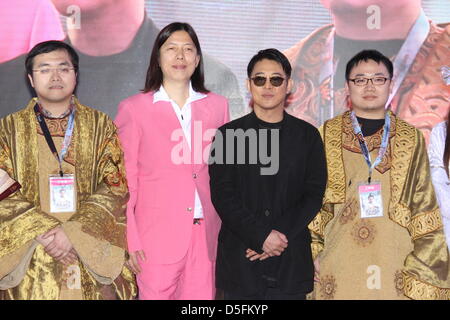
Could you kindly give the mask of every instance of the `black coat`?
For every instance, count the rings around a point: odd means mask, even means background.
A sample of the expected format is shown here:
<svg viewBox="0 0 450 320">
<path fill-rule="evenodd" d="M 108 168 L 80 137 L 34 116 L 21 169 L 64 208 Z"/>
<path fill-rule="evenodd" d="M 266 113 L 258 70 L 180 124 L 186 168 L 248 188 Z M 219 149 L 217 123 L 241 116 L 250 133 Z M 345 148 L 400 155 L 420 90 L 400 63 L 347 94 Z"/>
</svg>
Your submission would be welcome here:
<svg viewBox="0 0 450 320">
<path fill-rule="evenodd" d="M 279 169 L 274 180 L 260 175 L 261 164 L 242 164 L 221 164 L 217 162 L 218 149 L 234 139 L 227 138 L 226 129 L 257 129 L 259 120 L 253 112 L 221 127 L 216 135 L 211 151 L 211 161 L 215 158 L 216 162 L 209 165 L 210 182 L 212 202 L 222 220 L 222 225 L 219 235 L 216 268 L 216 286 L 226 291 L 247 295 L 251 295 L 262 292 L 265 285 L 262 279 L 264 264 L 271 259 L 276 259 L 276 271 L 279 288 L 285 293 L 299 293 L 312 291 L 314 270 L 311 252 L 311 237 L 307 226 L 320 210 L 326 184 L 326 165 L 323 144 L 318 130 L 308 123 L 285 113 L 280 136 Z M 252 262 L 245 257 L 247 248 L 262 252 L 263 243 L 273 228 L 288 237 L 288 248 L 278 257 L 271 257 L 264 261 L 256 261 Z M 261 194 L 262 185 L 275 181 L 269 190 L 274 191 L 269 202 L 265 198 L 268 194 Z M 236 162 L 237 147 L 235 145 L 234 159 Z M 224 146 L 223 152 L 225 161 L 227 152 Z M 243 147 L 248 151 L 249 147 L 248 143 Z M 218 138 L 217 134 L 221 134 L 223 139 Z"/>
</svg>

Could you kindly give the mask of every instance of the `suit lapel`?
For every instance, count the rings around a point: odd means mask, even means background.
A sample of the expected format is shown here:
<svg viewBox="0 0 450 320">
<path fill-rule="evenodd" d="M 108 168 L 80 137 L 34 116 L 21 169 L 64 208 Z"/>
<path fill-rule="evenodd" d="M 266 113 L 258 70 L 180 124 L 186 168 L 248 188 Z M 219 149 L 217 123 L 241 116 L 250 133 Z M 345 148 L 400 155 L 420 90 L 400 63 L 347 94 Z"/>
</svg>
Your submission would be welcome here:
<svg viewBox="0 0 450 320">
<path fill-rule="evenodd" d="M 159 101 L 154 104 L 154 107 L 158 108 L 157 109 L 159 114 L 163 115 L 162 116 L 160 120 L 164 120 L 160 122 L 162 125 L 171 130 L 179 129 L 182 130 L 182 129 L 181 125 L 173 108 L 170 102 L 166 101 Z"/>
</svg>

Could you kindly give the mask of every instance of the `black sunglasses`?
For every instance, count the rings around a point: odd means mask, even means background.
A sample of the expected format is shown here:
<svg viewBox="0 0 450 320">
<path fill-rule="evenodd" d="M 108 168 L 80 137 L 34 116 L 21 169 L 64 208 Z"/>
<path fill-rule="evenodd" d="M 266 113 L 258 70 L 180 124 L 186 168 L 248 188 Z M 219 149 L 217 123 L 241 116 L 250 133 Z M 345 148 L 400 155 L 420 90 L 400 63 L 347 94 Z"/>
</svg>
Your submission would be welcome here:
<svg viewBox="0 0 450 320">
<path fill-rule="evenodd" d="M 255 86 L 261 87 L 265 85 L 267 80 L 267 78 L 262 76 L 256 76 L 252 78 L 251 79 Z M 283 83 L 285 79 L 283 77 L 277 76 L 273 76 L 275 77 L 270 77 L 269 80 L 272 86 L 277 87 L 281 86 Z"/>
</svg>

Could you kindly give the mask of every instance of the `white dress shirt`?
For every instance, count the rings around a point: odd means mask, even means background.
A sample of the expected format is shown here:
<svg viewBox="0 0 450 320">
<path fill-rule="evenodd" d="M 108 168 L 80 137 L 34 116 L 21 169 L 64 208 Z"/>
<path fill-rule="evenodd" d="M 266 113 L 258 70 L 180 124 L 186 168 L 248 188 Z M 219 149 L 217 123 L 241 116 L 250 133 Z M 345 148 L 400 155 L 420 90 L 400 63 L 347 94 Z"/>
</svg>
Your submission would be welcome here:
<svg viewBox="0 0 450 320">
<path fill-rule="evenodd" d="M 449 247 L 450 241 L 450 181 L 447 175 L 443 161 L 443 157 L 445 146 L 447 123 L 445 122 L 441 122 L 435 126 L 432 130 L 430 138 L 430 143 L 428 149 L 428 154 L 430 162 L 431 174 L 432 181 L 435 191 L 437 200 L 439 205 L 444 227 L 444 231 L 446 236 L 447 244 Z"/>
<path fill-rule="evenodd" d="M 183 132 L 190 149 L 192 150 L 191 145 L 191 134 L 192 112 L 192 102 L 203 99 L 206 95 L 199 92 L 194 91 L 190 82 L 189 87 L 189 96 L 186 101 L 182 108 L 174 101 L 170 98 L 162 85 L 159 90 L 154 93 L 153 99 L 153 103 L 160 101 L 170 102 L 173 109 L 178 119 Z M 194 218 L 203 218 L 203 211 L 199 196 L 196 188 L 195 191 Z"/>
</svg>

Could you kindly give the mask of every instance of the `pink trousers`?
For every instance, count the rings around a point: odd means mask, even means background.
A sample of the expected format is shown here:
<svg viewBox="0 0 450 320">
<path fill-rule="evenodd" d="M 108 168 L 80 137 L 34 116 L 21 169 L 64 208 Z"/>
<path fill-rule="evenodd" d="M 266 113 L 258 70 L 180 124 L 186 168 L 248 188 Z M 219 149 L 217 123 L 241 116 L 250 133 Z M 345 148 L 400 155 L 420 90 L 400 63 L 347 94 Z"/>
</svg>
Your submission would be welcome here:
<svg viewBox="0 0 450 320">
<path fill-rule="evenodd" d="M 187 253 L 180 261 L 172 264 L 155 264 L 147 258 L 144 262 L 140 261 L 141 269 L 141 273 L 137 275 L 137 282 L 139 290 L 139 300 L 211 300 L 215 298 L 215 261 L 210 261 L 207 248 L 204 222 L 200 224 L 193 224 L 193 228 L 191 240 Z"/>
</svg>

